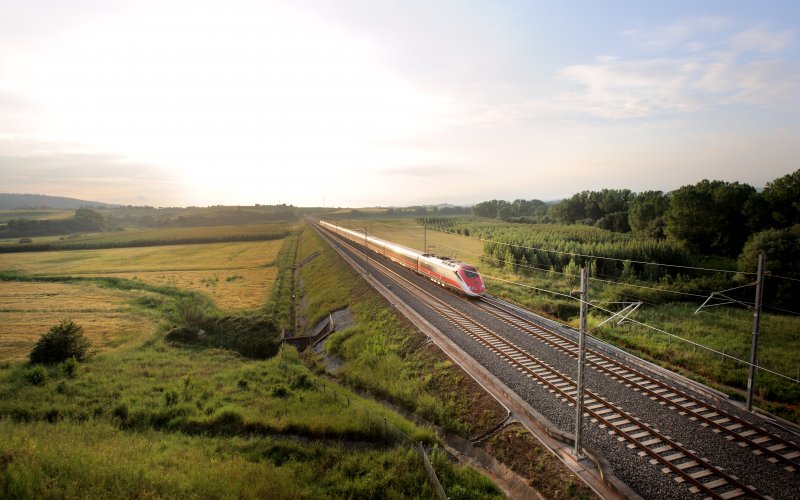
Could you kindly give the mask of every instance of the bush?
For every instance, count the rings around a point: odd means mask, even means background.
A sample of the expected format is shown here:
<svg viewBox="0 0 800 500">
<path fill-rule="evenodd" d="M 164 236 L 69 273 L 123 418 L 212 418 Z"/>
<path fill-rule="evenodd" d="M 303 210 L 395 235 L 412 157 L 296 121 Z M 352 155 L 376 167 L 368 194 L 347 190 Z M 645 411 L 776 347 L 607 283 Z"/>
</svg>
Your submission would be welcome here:
<svg viewBox="0 0 800 500">
<path fill-rule="evenodd" d="M 272 388 L 271 392 L 271 396 L 277 398 L 284 398 L 288 396 L 290 392 L 286 386 L 282 384 L 278 384 Z"/>
<path fill-rule="evenodd" d="M 76 361 L 84 361 L 89 354 L 90 341 L 84 336 L 83 328 L 71 320 L 65 319 L 51 327 L 49 331 L 40 338 L 29 355 L 30 362 L 34 364 L 41 363 L 49 364 L 62 362 L 74 357 Z"/>
<path fill-rule="evenodd" d="M 62 370 L 65 376 L 69 378 L 74 378 L 77 372 L 79 365 L 78 361 L 75 356 L 71 356 L 63 362 L 62 366 Z"/>
<path fill-rule="evenodd" d="M 48 376 L 48 372 L 44 367 L 39 365 L 40 366 L 34 366 L 24 371 L 23 375 L 26 380 L 30 383 L 34 385 L 41 385 L 47 380 Z"/>
</svg>

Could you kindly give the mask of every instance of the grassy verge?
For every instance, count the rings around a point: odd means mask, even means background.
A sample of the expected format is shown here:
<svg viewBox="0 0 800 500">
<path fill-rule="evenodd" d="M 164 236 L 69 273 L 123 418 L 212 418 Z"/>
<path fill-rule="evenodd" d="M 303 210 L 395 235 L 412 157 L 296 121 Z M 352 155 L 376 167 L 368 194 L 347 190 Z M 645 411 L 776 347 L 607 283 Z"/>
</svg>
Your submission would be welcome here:
<svg viewBox="0 0 800 500">
<path fill-rule="evenodd" d="M 518 474 L 530 479 L 530 485 L 542 494 L 547 499 L 556 500 L 597 498 L 590 488 L 576 479 L 559 461 L 555 456 L 546 449 L 520 425 L 515 423 L 508 426 L 490 438 L 484 445 L 487 451 L 497 459 L 505 463 Z"/>
<path fill-rule="evenodd" d="M 278 269 L 278 274 L 272 289 L 271 299 L 264 308 L 267 314 L 271 316 L 279 328 L 291 332 L 293 325 L 292 317 L 293 309 L 293 275 L 292 268 L 295 264 L 299 234 L 295 233 L 286 238 L 275 262 Z"/>
</svg>

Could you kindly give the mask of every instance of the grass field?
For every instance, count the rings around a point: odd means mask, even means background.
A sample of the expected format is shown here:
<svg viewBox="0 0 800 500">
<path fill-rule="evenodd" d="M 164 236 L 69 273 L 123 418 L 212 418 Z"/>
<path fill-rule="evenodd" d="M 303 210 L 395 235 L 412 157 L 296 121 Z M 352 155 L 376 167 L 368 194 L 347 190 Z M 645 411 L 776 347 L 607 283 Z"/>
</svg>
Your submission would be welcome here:
<svg viewBox="0 0 800 500">
<path fill-rule="evenodd" d="M 229 310 L 258 308 L 266 301 L 276 277 L 277 271 L 273 265 L 284 240 L 272 240 L 261 242 L 243 242 L 93 250 L 81 250 L 65 252 L 36 252 L 9 254 L 4 255 L 0 270 L 15 271 L 28 275 L 41 276 L 111 276 L 136 280 L 149 284 L 170 286 L 207 293 L 220 309 Z"/>
<path fill-rule="evenodd" d="M 273 267 L 267 268 L 215 269 L 173 271 L 125 272 L 91 275 L 125 278 L 140 281 L 147 284 L 167 286 L 204 293 L 210 296 L 218 308 L 224 311 L 228 311 L 259 308 L 264 304 L 277 277 L 277 269 Z"/>
<path fill-rule="evenodd" d="M 26 360 L 31 349 L 40 336 L 61 319 L 68 317 L 83 326 L 85 333 L 97 350 L 102 351 L 128 346 L 152 334 L 152 325 L 149 319 L 131 308 L 129 302 L 142 296 L 141 292 L 114 290 L 90 284 L 0 282 L 0 360 Z"/>
<path fill-rule="evenodd" d="M 75 212 L 74 210 L 0 210 L 0 223 L 5 223 L 12 219 L 50 220 L 66 219 L 73 216 Z"/>
</svg>

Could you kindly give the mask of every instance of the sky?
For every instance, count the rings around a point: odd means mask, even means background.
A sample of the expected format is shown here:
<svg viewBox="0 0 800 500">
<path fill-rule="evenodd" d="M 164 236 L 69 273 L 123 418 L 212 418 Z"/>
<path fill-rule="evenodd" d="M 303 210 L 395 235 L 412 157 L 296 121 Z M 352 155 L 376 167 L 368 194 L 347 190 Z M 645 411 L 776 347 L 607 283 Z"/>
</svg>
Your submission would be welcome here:
<svg viewBox="0 0 800 500">
<path fill-rule="evenodd" d="M 800 168 L 800 8 L 798 1 L 630 1 L 216 0 L 0 0 L 0 192 L 45 194 L 112 203 L 155 206 L 285 204 L 300 206 L 403 206 L 444 203 L 471 204 L 490 199 L 561 199 L 583 190 L 618 189 L 669 191 L 705 179 L 744 182 L 757 187 Z"/>
</svg>

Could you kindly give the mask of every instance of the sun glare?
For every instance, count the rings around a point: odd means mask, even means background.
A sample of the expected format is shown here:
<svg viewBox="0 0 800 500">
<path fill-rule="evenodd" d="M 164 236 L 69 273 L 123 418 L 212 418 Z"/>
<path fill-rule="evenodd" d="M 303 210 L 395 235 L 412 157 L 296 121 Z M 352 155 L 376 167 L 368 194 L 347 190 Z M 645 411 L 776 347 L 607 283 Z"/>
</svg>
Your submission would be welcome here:
<svg viewBox="0 0 800 500">
<path fill-rule="evenodd" d="M 62 43 L 52 45 L 17 71 L 17 81 L 48 111 L 48 123 L 41 124 L 48 133 L 59 138 L 122 153 L 133 160 L 175 167 L 195 189 L 228 188 L 226 182 L 240 186 L 242 180 L 279 182 L 306 170 L 316 175 L 346 167 L 364 167 L 374 161 L 369 152 L 377 145 L 387 149 L 436 125 L 432 115 L 442 111 L 446 104 L 404 82 L 382 65 L 383 50 L 306 13 L 272 5 L 221 14 L 192 5 L 191 9 L 168 9 L 156 18 L 133 9 L 64 33 Z"/>
</svg>

